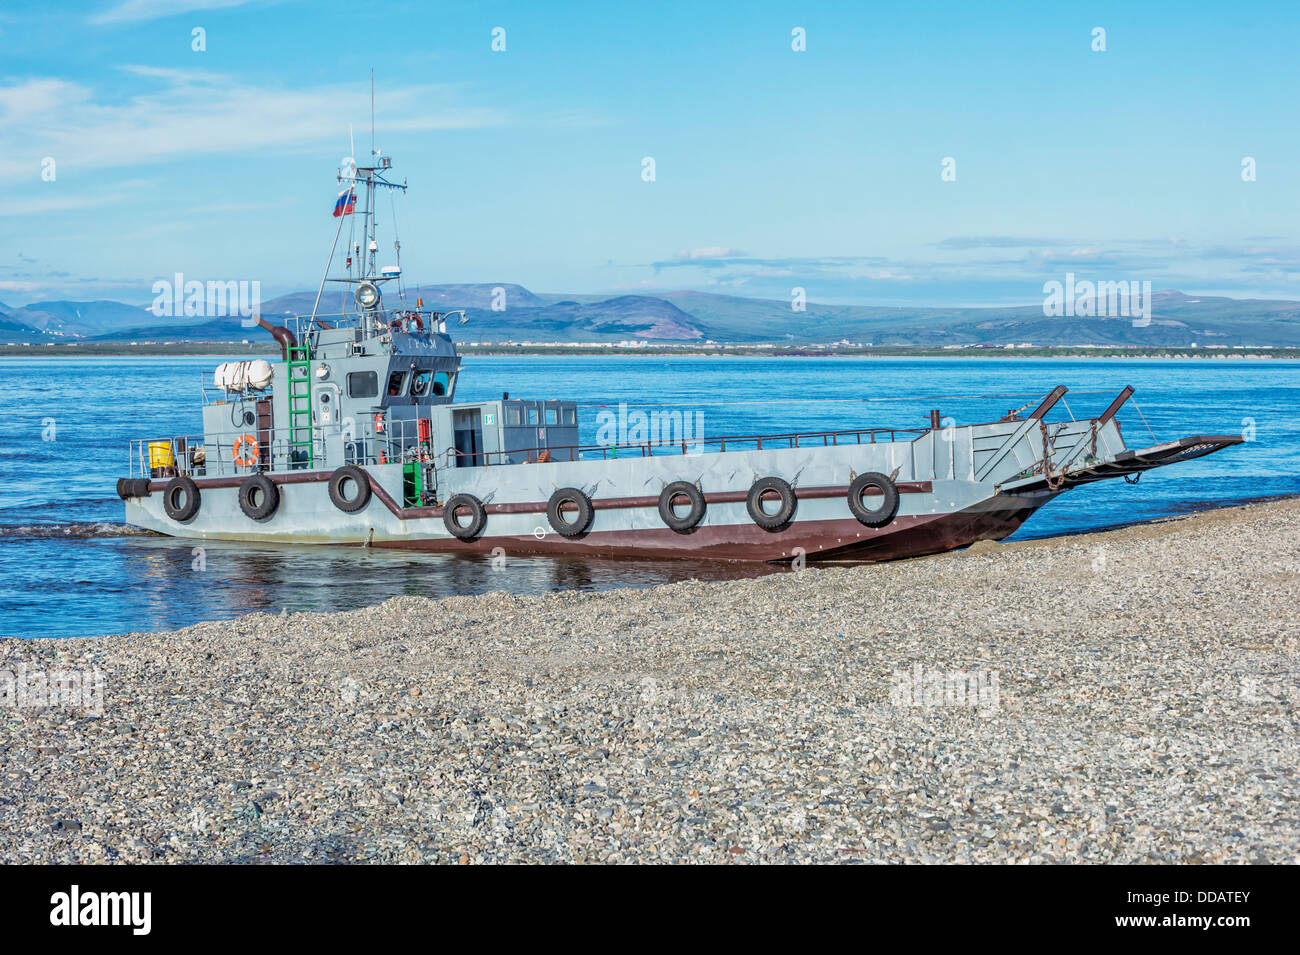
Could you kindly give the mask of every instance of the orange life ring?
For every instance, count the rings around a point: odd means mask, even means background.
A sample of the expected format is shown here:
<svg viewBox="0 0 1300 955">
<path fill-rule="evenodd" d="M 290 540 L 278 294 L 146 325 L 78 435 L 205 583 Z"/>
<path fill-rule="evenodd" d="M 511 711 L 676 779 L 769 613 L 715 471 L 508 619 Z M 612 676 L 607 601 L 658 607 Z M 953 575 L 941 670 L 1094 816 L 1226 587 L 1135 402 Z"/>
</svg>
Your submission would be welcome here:
<svg viewBox="0 0 1300 955">
<path fill-rule="evenodd" d="M 239 466 L 251 466 L 257 463 L 259 459 L 259 443 L 252 434 L 244 434 L 237 437 L 234 442 L 232 453 L 234 463 Z"/>
</svg>

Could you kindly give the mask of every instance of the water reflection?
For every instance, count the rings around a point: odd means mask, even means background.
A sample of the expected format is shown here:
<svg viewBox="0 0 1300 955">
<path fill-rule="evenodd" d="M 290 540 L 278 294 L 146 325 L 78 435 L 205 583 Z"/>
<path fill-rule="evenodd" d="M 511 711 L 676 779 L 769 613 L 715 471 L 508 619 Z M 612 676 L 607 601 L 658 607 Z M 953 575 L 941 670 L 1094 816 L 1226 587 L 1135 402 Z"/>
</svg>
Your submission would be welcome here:
<svg viewBox="0 0 1300 955">
<path fill-rule="evenodd" d="M 253 611 L 338 611 L 362 608 L 399 595 L 440 598 L 502 590 L 524 595 L 559 590 L 596 590 L 617 587 L 644 587 L 690 579 L 727 580 L 784 572 L 779 566 L 714 563 L 702 561 L 647 561 L 577 557 L 509 557 L 498 567 L 488 555 L 446 555 L 353 546 L 274 545 L 259 543 L 181 540 L 137 537 L 108 542 L 119 549 L 124 579 L 134 607 L 127 630 L 174 628 L 201 620 L 229 618 Z M 115 632 L 106 618 L 104 627 L 94 632 Z"/>
</svg>

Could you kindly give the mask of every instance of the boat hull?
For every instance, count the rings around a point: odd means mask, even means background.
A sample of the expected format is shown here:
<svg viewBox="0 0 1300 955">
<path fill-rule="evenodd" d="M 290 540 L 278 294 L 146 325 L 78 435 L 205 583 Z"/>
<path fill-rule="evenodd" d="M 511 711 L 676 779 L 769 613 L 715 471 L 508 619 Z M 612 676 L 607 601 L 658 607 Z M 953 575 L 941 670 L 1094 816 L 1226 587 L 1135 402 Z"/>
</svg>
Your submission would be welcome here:
<svg viewBox="0 0 1300 955">
<path fill-rule="evenodd" d="M 348 515 L 329 501 L 325 474 L 288 475 L 279 481 L 282 503 L 272 520 L 254 522 L 239 510 L 237 481 L 200 481 L 201 513 L 188 523 L 173 522 L 161 509 L 161 493 L 127 500 L 127 523 L 170 535 L 205 539 L 327 544 L 358 544 L 449 553 L 530 555 L 567 555 L 741 561 L 840 560 L 875 561 L 931 554 L 1009 535 L 1056 493 L 1043 491 L 1007 496 L 970 481 L 899 482 L 899 512 L 883 527 L 869 527 L 853 517 L 848 506 L 848 486 L 816 485 L 795 489 L 796 509 L 793 520 L 774 531 L 759 527 L 748 514 L 743 489 L 706 493 L 706 511 L 699 525 L 681 532 L 663 525 L 656 495 L 595 497 L 591 527 L 575 537 L 562 536 L 548 525 L 544 500 L 488 504 L 485 531 L 473 540 L 462 540 L 447 531 L 441 507 L 400 507 L 385 484 L 381 468 L 371 469 L 372 495 L 365 509 Z M 160 480 L 150 487 L 159 493 L 167 486 Z"/>
<path fill-rule="evenodd" d="M 836 560 L 875 561 L 921 556 L 961 548 L 980 540 L 1000 540 L 1016 531 L 1039 504 L 1021 500 L 995 502 L 954 513 L 899 516 L 886 528 L 868 528 L 853 518 L 796 521 L 778 532 L 767 531 L 752 524 L 707 525 L 682 533 L 663 528 L 592 531 L 575 540 L 558 535 L 486 536 L 473 541 L 426 539 L 402 541 L 377 541 L 376 545 L 442 552 L 490 554 L 500 547 L 506 554 L 565 555 L 742 561 Z"/>
</svg>

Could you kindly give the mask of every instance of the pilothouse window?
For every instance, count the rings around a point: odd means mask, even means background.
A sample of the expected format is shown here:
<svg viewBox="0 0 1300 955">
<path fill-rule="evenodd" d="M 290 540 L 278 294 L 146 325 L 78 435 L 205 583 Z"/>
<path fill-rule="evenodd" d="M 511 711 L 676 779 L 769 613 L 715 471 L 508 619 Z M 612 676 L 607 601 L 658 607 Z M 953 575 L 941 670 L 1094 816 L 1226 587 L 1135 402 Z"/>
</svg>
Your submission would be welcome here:
<svg viewBox="0 0 1300 955">
<path fill-rule="evenodd" d="M 365 372 L 352 372 L 347 375 L 347 385 L 349 398 L 369 398 L 378 396 L 378 378 L 375 370 Z"/>
<path fill-rule="evenodd" d="M 424 396 L 428 391 L 433 372 L 426 370 L 422 370 L 414 373 L 412 379 L 410 392 L 412 396 Z"/>
<path fill-rule="evenodd" d="M 407 373 L 403 371 L 395 371 L 390 374 L 387 392 L 388 396 L 399 396 L 404 392 Z"/>
<path fill-rule="evenodd" d="M 433 395 L 438 396 L 443 396 L 448 393 L 450 385 L 450 375 L 446 372 L 437 372 L 434 378 L 433 387 Z"/>
</svg>

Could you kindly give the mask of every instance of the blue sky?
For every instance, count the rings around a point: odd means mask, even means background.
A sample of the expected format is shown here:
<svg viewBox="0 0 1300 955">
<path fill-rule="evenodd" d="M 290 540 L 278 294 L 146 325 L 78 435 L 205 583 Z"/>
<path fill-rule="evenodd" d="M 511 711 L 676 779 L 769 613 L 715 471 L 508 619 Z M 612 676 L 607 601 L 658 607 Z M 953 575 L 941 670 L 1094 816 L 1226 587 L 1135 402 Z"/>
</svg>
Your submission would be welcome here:
<svg viewBox="0 0 1300 955">
<path fill-rule="evenodd" d="M 377 142 L 412 188 L 394 207 L 410 282 L 517 282 L 539 292 L 639 294 L 685 288 L 784 299 L 799 285 L 812 301 L 932 305 L 1041 303 L 1043 282 L 1064 277 L 1152 280 L 1154 287 L 1247 297 L 1300 298 L 1300 126 L 1296 121 L 1300 4 L 1094 3 L 867 4 L 863 3 L 370 3 L 100 0 L 0 12 L 0 301 L 13 305 L 49 298 L 151 300 L 151 284 L 178 271 L 198 280 L 260 280 L 264 296 L 316 286 L 333 234 L 334 177 L 353 126 L 359 155 L 369 148 L 368 70 L 376 70 Z M 491 50 L 493 27 L 506 28 L 506 51 Z M 1256 160 L 1257 181 L 1242 181 L 1243 157 Z M 1092 51 L 1094 27 L 1106 29 L 1106 52 Z M 806 51 L 791 50 L 793 28 L 806 30 Z M 642 158 L 654 157 L 656 181 L 642 180 Z M 956 181 L 941 180 L 943 158 L 955 159 Z M 206 51 L 192 50 L 193 28 L 205 30 Z M 45 158 L 55 159 L 55 180 L 41 178 Z"/>
</svg>

